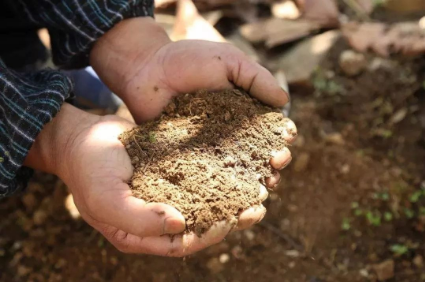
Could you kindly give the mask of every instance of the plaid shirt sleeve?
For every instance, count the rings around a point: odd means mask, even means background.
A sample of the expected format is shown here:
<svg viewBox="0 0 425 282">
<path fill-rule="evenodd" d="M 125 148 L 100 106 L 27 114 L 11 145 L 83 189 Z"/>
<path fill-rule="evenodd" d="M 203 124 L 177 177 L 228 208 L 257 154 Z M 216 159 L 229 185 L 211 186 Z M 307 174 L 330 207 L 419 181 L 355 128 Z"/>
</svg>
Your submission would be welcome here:
<svg viewBox="0 0 425 282">
<path fill-rule="evenodd" d="M 149 16 L 153 16 L 154 6 L 154 0 L 46 0 L 42 1 L 36 0 L 18 0 L 22 6 L 24 13 L 29 20 L 39 26 L 47 27 L 50 32 L 53 57 L 54 63 L 64 68 L 80 68 L 89 65 L 89 52 L 94 42 L 117 23 L 126 18 Z"/>
<path fill-rule="evenodd" d="M 0 59 L 0 198 L 14 194 L 24 189 L 32 171 L 22 165 L 35 139 L 44 126 L 56 115 L 65 99 L 69 97 L 72 91 L 72 83 L 66 76 L 59 72 L 51 70 L 46 70 L 33 73 L 18 73 L 8 69 Z M 38 26 L 48 28 L 51 38 L 54 62 L 61 67 L 72 68 L 86 67 L 89 63 L 89 52 L 94 42 L 117 23 L 126 18 L 142 16 L 153 16 L 153 0 L 15 0 L 22 8 L 23 20 L 30 21 Z"/>
</svg>

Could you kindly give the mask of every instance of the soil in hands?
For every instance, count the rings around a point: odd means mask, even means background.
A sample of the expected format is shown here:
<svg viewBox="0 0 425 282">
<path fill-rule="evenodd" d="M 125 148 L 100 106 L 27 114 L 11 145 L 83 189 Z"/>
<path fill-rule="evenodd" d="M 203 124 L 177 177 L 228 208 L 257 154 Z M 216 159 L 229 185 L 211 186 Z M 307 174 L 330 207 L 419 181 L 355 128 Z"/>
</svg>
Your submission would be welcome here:
<svg viewBox="0 0 425 282">
<path fill-rule="evenodd" d="M 209 92 L 203 91 L 193 94 L 180 95 L 170 103 L 159 120 L 143 124 L 121 135 L 120 139 L 125 146 L 135 169 L 130 183 L 134 196 L 149 202 L 165 203 L 173 206 L 182 213 L 186 220 L 186 232 L 195 232 L 199 236 L 210 228 L 217 221 L 232 220 L 245 209 L 260 204 L 259 194 L 260 185 L 264 185 L 265 179 L 274 173 L 269 163 L 272 152 L 281 150 L 287 145 L 282 135 L 287 129 L 288 120 L 276 109 L 270 108 L 238 90 L 231 90 L 220 92 Z"/>
</svg>

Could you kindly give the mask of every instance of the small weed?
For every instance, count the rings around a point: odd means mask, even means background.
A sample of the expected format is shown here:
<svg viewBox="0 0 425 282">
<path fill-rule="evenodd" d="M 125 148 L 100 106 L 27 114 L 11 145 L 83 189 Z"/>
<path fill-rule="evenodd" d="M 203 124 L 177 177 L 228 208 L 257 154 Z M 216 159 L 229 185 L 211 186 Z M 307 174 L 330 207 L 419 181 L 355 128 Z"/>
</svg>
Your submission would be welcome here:
<svg viewBox="0 0 425 282">
<path fill-rule="evenodd" d="M 390 246 L 390 249 L 395 255 L 400 256 L 406 254 L 409 250 L 408 246 L 397 244 Z"/>
<path fill-rule="evenodd" d="M 412 219 L 415 215 L 414 211 L 413 210 L 408 208 L 404 208 L 404 212 L 406 216 L 408 219 Z"/>
<path fill-rule="evenodd" d="M 359 216 L 363 215 L 363 211 L 360 209 L 355 209 L 354 214 L 355 216 Z"/>
<path fill-rule="evenodd" d="M 380 215 L 379 211 L 371 212 L 373 211 L 368 211 L 366 214 L 366 218 L 371 225 L 376 226 L 380 226 L 381 224 L 381 213 Z"/>
<path fill-rule="evenodd" d="M 388 201 L 390 197 L 388 192 L 378 192 L 380 193 L 375 193 L 372 197 L 373 199 L 377 199 L 385 201 Z"/>
<path fill-rule="evenodd" d="M 387 211 L 387 212 L 384 213 L 384 220 L 388 222 L 391 221 L 392 221 L 393 217 L 392 213 Z"/>
<path fill-rule="evenodd" d="M 342 222 L 341 227 L 342 230 L 347 231 L 351 229 L 351 227 L 350 220 L 348 218 L 344 218 Z"/>
<path fill-rule="evenodd" d="M 149 142 L 151 143 L 155 143 L 157 142 L 155 133 L 154 132 L 150 132 L 149 135 Z"/>
<path fill-rule="evenodd" d="M 414 192 L 412 195 L 411 195 L 409 200 L 411 201 L 409 202 L 415 203 L 419 201 L 417 200 L 421 199 L 419 198 L 423 196 L 423 191 L 421 190 L 419 191 Z"/>
</svg>

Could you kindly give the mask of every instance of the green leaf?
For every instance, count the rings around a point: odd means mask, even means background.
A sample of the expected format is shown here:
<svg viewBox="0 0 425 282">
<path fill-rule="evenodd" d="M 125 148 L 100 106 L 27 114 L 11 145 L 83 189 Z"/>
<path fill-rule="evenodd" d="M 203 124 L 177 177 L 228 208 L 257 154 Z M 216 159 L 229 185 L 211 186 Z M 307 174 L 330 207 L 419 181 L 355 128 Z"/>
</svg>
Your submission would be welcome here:
<svg viewBox="0 0 425 282">
<path fill-rule="evenodd" d="M 418 202 L 418 201 L 422 195 L 423 193 L 423 191 L 417 191 L 411 195 L 410 198 L 410 202 L 414 203 Z"/>
<path fill-rule="evenodd" d="M 363 213 L 364 212 L 360 209 L 356 209 L 354 212 L 355 216 L 361 216 Z"/>
<path fill-rule="evenodd" d="M 384 216 L 385 221 L 391 221 L 393 218 L 393 216 L 391 212 L 386 212 L 385 211 Z"/>
<path fill-rule="evenodd" d="M 341 229 L 345 231 L 346 231 L 350 230 L 351 226 L 350 221 L 348 218 L 344 218 L 341 225 Z"/>
<path fill-rule="evenodd" d="M 406 216 L 406 217 L 410 219 L 414 217 L 415 215 L 414 211 L 408 208 L 406 208 L 405 207 L 404 212 Z"/>
<path fill-rule="evenodd" d="M 154 132 L 150 132 L 149 135 L 149 142 L 152 143 L 156 143 L 157 139 L 156 141 L 156 136 Z"/>
<path fill-rule="evenodd" d="M 359 203 L 357 202 L 352 202 L 351 205 L 352 210 L 353 209 L 357 209 L 359 207 Z"/>
<path fill-rule="evenodd" d="M 370 224 L 374 226 L 380 226 L 381 224 L 381 214 L 378 212 L 372 213 L 374 212 L 369 211 L 368 213 L 367 211 L 366 217 L 369 223 Z"/>
<path fill-rule="evenodd" d="M 409 250 L 408 246 L 397 244 L 390 246 L 390 250 L 397 255 L 401 256 L 402 255 L 406 254 Z"/>
</svg>

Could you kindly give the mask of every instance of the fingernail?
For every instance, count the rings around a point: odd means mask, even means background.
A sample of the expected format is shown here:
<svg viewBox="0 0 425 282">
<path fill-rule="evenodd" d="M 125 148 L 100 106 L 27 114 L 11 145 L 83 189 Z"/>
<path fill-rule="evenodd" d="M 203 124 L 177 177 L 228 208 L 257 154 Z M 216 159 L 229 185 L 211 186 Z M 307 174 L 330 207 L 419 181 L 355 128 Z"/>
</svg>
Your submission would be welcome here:
<svg viewBox="0 0 425 282">
<path fill-rule="evenodd" d="M 163 224 L 163 234 L 174 234 L 179 233 L 184 231 L 185 227 L 185 223 L 178 219 L 179 218 L 172 217 L 168 217 L 164 219 Z"/>
</svg>

